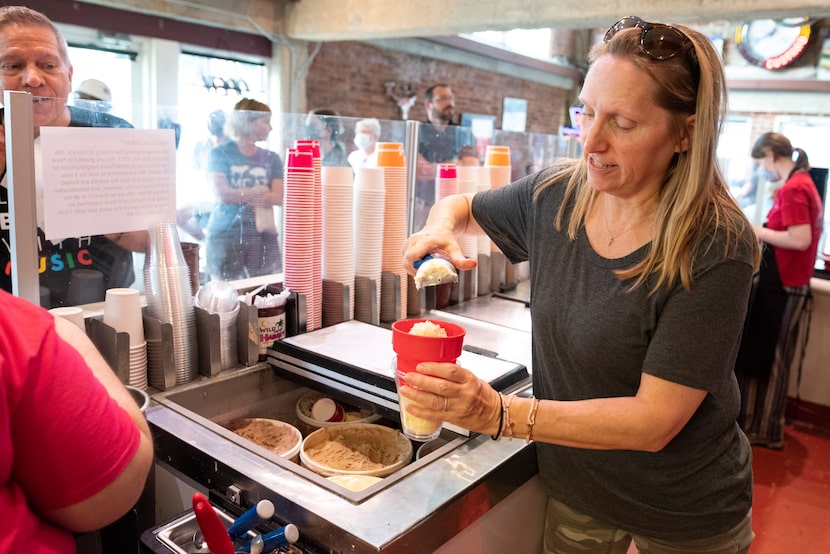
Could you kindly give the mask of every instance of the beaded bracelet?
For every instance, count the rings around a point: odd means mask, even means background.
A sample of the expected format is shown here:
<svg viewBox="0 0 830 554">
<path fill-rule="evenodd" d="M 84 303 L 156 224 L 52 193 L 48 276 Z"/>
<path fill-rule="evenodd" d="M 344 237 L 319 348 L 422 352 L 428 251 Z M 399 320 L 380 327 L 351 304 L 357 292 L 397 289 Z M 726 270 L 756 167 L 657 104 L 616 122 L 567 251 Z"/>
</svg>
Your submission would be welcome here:
<svg viewBox="0 0 830 554">
<path fill-rule="evenodd" d="M 500 402 L 499 419 L 498 427 L 496 435 L 491 435 L 491 439 L 495 441 L 500 440 L 502 434 L 504 422 L 504 399 L 501 393 L 498 393 Z"/>
<path fill-rule="evenodd" d="M 531 405 L 530 409 L 528 413 L 528 418 L 527 422 L 528 432 L 526 440 L 527 444 L 532 440 L 532 436 L 533 426 L 535 425 L 536 415 L 538 408 L 539 404 L 539 400 L 533 396 L 531 396 Z"/>
</svg>

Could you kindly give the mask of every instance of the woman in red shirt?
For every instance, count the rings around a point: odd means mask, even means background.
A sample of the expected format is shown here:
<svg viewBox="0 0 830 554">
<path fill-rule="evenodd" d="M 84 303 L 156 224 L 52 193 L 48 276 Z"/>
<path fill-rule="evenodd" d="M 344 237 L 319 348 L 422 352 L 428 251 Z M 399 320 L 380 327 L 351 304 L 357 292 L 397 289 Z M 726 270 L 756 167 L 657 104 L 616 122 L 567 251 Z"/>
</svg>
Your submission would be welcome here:
<svg viewBox="0 0 830 554">
<path fill-rule="evenodd" d="M 771 181 L 786 180 L 776 192 L 765 225 L 754 230 L 764 246 L 764 257 L 747 324 L 737 372 L 742 394 L 742 406 L 739 422 L 753 444 L 778 449 L 783 448 L 783 426 L 789 380 L 789 368 L 802 353 L 811 314 L 810 280 L 814 272 L 818 245 L 822 230 L 823 210 L 821 198 L 810 174 L 807 154 L 802 149 L 793 147 L 789 139 L 780 133 L 767 132 L 758 139 L 751 153 L 753 158 L 760 160 Z"/>
</svg>

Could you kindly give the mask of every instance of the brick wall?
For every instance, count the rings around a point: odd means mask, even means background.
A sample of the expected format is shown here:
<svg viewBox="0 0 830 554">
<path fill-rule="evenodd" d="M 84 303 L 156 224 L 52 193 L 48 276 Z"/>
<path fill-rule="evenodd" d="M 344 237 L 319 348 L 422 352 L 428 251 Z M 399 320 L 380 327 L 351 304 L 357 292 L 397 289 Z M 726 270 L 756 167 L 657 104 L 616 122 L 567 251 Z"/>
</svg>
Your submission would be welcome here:
<svg viewBox="0 0 830 554">
<path fill-rule="evenodd" d="M 334 109 L 343 117 L 375 117 L 388 120 L 402 120 L 400 110 L 394 102 L 386 97 L 385 83 L 391 81 L 401 84 L 411 84 L 418 97 L 409 114 L 409 120 L 425 121 L 424 90 L 438 81 L 450 84 L 456 97 L 456 111 L 496 116 L 496 127 L 501 128 L 501 116 L 504 96 L 528 100 L 526 132 L 557 135 L 560 125 L 568 124 L 568 110 L 573 94 L 569 91 L 479 69 L 354 42 L 328 42 L 323 44 L 310 66 L 306 80 L 307 105 L 309 109 L 322 108 Z"/>
</svg>

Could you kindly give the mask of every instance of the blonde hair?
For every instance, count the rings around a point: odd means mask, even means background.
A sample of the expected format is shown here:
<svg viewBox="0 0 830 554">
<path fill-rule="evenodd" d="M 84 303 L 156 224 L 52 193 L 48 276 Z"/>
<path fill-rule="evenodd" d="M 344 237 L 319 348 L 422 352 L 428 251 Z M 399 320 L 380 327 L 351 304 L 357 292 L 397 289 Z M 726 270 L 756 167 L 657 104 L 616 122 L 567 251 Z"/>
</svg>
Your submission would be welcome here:
<svg viewBox="0 0 830 554">
<path fill-rule="evenodd" d="M 720 58 L 707 37 L 689 28 L 677 26 L 689 39 L 694 49 L 664 60 L 653 59 L 643 51 L 639 43 L 641 30 L 637 28 L 619 30 L 610 41 L 597 44 L 589 51 L 588 60 L 591 65 L 602 56 L 609 55 L 625 58 L 650 76 L 654 82 L 654 103 L 672 113 L 671 132 L 676 143 L 682 140 L 687 117 L 695 115 L 687 150 L 676 153 L 669 166 L 661 189 L 651 248 L 643 260 L 631 267 L 616 272 L 621 279 L 633 279 L 632 289 L 638 287 L 649 280 L 652 292 L 662 285 L 672 287 L 679 279 L 686 291 L 691 288 L 694 270 L 693 263 L 697 253 L 711 245 L 715 229 L 722 228 L 726 237 L 725 254 L 737 248 L 739 235 L 750 225 L 732 197 L 717 162 L 716 151 L 717 141 L 725 115 L 727 88 Z M 565 198 L 556 215 L 555 226 L 561 231 L 569 199 L 575 199 L 574 207 L 567 224 L 568 236 L 574 239 L 598 193 L 586 184 L 586 163 L 584 159 L 558 161 L 553 177 L 535 192 L 535 198 L 553 184 L 566 183 Z M 755 266 L 761 257 L 756 246 Z"/>
</svg>

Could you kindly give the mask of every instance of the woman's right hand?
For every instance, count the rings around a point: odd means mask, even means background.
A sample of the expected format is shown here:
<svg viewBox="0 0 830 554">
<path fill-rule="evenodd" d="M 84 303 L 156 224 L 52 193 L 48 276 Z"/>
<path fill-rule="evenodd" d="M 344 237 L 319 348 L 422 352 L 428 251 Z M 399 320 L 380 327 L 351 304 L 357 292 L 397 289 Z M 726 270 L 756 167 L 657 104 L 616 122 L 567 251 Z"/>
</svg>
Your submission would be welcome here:
<svg viewBox="0 0 830 554">
<path fill-rule="evenodd" d="M 410 236 L 405 243 L 404 247 L 403 264 L 409 274 L 414 275 L 416 271 L 414 263 L 433 253 L 440 253 L 447 257 L 456 268 L 464 270 L 475 268 L 477 261 L 465 258 L 453 233 L 439 229 L 433 229 L 428 225 L 420 231 Z"/>
<path fill-rule="evenodd" d="M 420 231 L 411 235 L 404 243 L 403 266 L 411 276 L 415 274 L 414 263 L 427 255 L 434 253 L 439 253 L 447 257 L 457 269 L 466 270 L 476 267 L 478 261 L 465 258 L 456 238 L 456 234 L 468 233 L 477 234 L 481 232 L 480 228 L 475 223 L 470 212 L 470 204 L 472 195 L 459 195 L 450 196 L 442 199 L 431 208 L 429 216 L 425 225 Z"/>
</svg>

